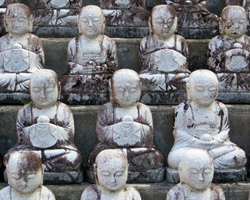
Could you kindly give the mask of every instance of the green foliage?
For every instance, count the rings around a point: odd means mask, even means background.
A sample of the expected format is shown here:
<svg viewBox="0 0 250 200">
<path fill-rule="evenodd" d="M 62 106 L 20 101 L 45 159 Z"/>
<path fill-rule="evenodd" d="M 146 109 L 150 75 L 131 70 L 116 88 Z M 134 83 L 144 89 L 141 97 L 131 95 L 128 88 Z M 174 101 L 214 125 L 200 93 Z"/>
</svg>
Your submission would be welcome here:
<svg viewBox="0 0 250 200">
<path fill-rule="evenodd" d="M 28 105 L 26 104 L 32 103 L 32 101 L 28 102 L 21 98 L 18 100 L 24 105 Z"/>
</svg>

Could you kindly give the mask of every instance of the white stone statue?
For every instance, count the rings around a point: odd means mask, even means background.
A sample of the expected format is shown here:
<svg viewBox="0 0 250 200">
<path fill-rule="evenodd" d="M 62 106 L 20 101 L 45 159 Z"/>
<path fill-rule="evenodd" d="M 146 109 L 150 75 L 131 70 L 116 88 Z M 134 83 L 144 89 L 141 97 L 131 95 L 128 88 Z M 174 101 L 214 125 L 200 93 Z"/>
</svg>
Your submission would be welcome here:
<svg viewBox="0 0 250 200">
<path fill-rule="evenodd" d="M 218 19 L 217 15 L 214 14 L 209 11 L 208 11 L 207 7 L 208 7 L 209 0 L 181 0 L 183 1 L 177 0 L 164 0 L 166 3 L 172 6 L 176 9 L 178 17 L 178 24 L 179 28 L 211 28 L 209 29 L 217 28 L 218 24 Z"/>
<path fill-rule="evenodd" d="M 19 152 L 14 152 L 5 156 L 5 162 L 8 181 L 9 186 L 6 187 L 0 190 L 0 199 L 3 200 L 55 200 L 55 196 L 47 187 L 43 186 L 43 167 L 42 162 L 39 156 L 33 152 L 27 151 L 17 151 Z"/>
<path fill-rule="evenodd" d="M 99 142 L 92 152 L 90 153 L 88 161 L 89 166 L 92 168 L 96 157 L 99 152 L 105 149 L 113 149 L 120 148 L 124 150 L 128 158 L 129 166 L 129 171 L 139 171 L 162 168 L 164 161 L 164 155 L 153 145 L 153 124 L 151 111 L 147 106 L 139 102 L 141 91 L 141 84 L 139 76 L 135 71 L 128 69 L 121 69 L 114 73 L 110 83 L 110 94 L 111 102 L 104 104 L 97 113 L 97 117 L 96 132 Z"/>
<path fill-rule="evenodd" d="M 214 170 L 213 158 L 207 151 L 200 149 L 190 149 L 183 155 L 180 163 L 178 169 L 180 177 L 180 183 L 176 185 L 172 188 L 168 192 L 166 200 L 188 200 L 186 199 L 195 200 L 199 199 L 204 200 L 225 200 L 224 192 L 221 188 L 212 183 L 211 183 L 213 178 Z"/>
<path fill-rule="evenodd" d="M 168 156 L 168 166 L 172 169 L 177 169 L 182 157 L 187 150 L 195 148 L 198 148 L 206 150 L 211 154 L 214 160 L 215 171 L 218 170 L 228 170 L 229 173 L 233 173 L 235 169 L 243 168 L 247 161 L 245 152 L 241 149 L 229 139 L 229 133 L 230 129 L 229 126 L 228 111 L 225 105 L 222 103 L 215 101 L 218 93 L 218 81 L 216 75 L 212 72 L 208 70 L 198 70 L 191 73 L 187 86 L 187 91 L 188 101 L 180 104 L 175 111 L 175 122 L 173 134 L 175 139 L 175 142 Z"/>
<path fill-rule="evenodd" d="M 106 199 L 109 200 L 113 199 L 120 200 L 141 200 L 140 194 L 136 189 L 131 186 L 126 184 L 128 173 L 128 167 L 129 165 L 125 154 L 121 150 L 107 149 L 109 150 L 104 150 L 97 155 L 96 160 L 94 166 L 94 172 L 96 181 L 96 185 L 92 185 L 85 189 L 81 196 L 81 200 L 97 200 L 101 199 L 102 200 Z"/>
<path fill-rule="evenodd" d="M 101 8 L 102 8 L 107 21 L 107 25 L 110 26 L 136 26 L 138 27 L 143 26 L 147 26 L 147 21 L 150 14 L 151 13 L 144 8 L 145 0 L 99 0 Z"/>
<path fill-rule="evenodd" d="M 153 8 L 151 17 L 149 19 L 149 26 L 151 34 L 148 36 L 144 37 L 140 44 L 139 57 L 141 67 L 140 76 L 143 85 L 142 90 L 145 91 L 174 91 L 185 87 L 186 82 L 189 75 L 188 64 L 188 56 L 189 58 L 188 47 L 185 38 L 179 35 L 174 34 L 177 29 L 177 17 L 176 12 L 174 8 L 168 5 L 158 5 Z"/>
<path fill-rule="evenodd" d="M 31 34 L 33 26 L 33 16 L 28 6 L 21 4 L 10 4 L 7 8 L 5 16 L 5 26 L 8 33 L 0 38 L 0 90 L 3 92 L 25 91 L 29 90 L 29 81 L 32 73 L 37 70 L 43 67 L 45 59 L 44 58 L 44 54 L 42 42 L 37 36 Z"/>
<path fill-rule="evenodd" d="M 57 75 L 54 71 L 47 69 L 40 69 L 33 73 L 30 80 L 30 88 L 31 98 L 33 102 L 23 107 L 18 113 L 16 126 L 18 139 L 17 143 L 13 148 L 8 151 L 8 153 L 12 153 L 13 151 L 28 150 L 37 153 L 41 158 L 45 167 L 45 172 L 55 172 L 74 171 L 80 169 L 82 158 L 79 151 L 74 144 L 74 121 L 72 111 L 67 105 L 57 101 L 60 96 L 60 86 Z"/>
<path fill-rule="evenodd" d="M 221 13 L 220 24 L 220 30 L 221 34 L 211 39 L 209 43 L 208 62 L 209 68 L 214 71 L 217 75 L 219 80 L 219 90 L 222 91 L 249 91 L 250 76 L 249 71 L 250 73 L 250 37 L 245 34 L 247 27 L 247 16 L 245 10 L 240 6 L 228 6 L 223 9 Z"/>
<path fill-rule="evenodd" d="M 69 42 L 68 49 L 67 59 L 68 63 L 68 75 L 63 76 L 60 80 L 62 83 L 62 91 L 72 92 L 81 90 L 87 92 L 98 92 L 102 91 L 106 89 L 107 90 L 108 80 L 111 76 L 111 74 L 117 69 L 118 59 L 116 45 L 114 40 L 104 35 L 105 23 L 105 18 L 103 12 L 98 6 L 90 5 L 82 8 L 78 20 L 78 27 L 80 36 L 74 38 Z"/>
</svg>

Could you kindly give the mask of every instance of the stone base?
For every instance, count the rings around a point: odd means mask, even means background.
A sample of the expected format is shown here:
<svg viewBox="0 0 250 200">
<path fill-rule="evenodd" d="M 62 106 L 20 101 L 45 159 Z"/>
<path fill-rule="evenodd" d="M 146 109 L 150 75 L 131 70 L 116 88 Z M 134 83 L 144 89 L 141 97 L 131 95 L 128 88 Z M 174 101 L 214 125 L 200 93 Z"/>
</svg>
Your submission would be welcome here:
<svg viewBox="0 0 250 200">
<path fill-rule="evenodd" d="M 43 184 L 60 185 L 65 184 L 69 184 L 82 183 L 84 179 L 83 171 L 84 170 L 80 169 L 76 171 L 75 171 L 57 172 L 44 172 L 43 180 Z M 4 175 L 4 181 L 7 182 L 8 182 L 8 180 L 7 175 L 5 170 Z"/>
<path fill-rule="evenodd" d="M 149 34 L 149 30 L 148 27 L 116 27 L 106 26 L 105 35 L 106 35 L 113 38 L 115 37 L 118 38 L 142 38 L 148 35 Z"/>
<path fill-rule="evenodd" d="M 75 26 L 76 27 L 59 27 L 61 26 L 53 27 L 54 26 L 50 27 L 34 26 L 33 30 L 34 34 L 42 38 L 51 38 L 49 37 L 58 38 L 73 38 L 79 35 L 78 30 L 79 29 Z"/>
<path fill-rule="evenodd" d="M 164 180 L 165 172 L 165 168 L 161 168 L 157 169 L 151 169 L 143 171 L 137 172 L 128 172 L 128 178 L 127 183 L 155 183 L 160 182 Z M 87 172 L 87 178 L 86 176 L 87 182 L 94 183 L 95 183 L 94 173 L 92 170 L 88 169 Z"/>
<path fill-rule="evenodd" d="M 179 28 L 178 26 L 178 32 L 176 33 L 182 36 L 186 39 L 210 39 L 214 37 L 219 34 L 219 30 L 215 29 L 206 28 L 200 29 L 196 28 L 198 29 L 190 28 Z"/>
<path fill-rule="evenodd" d="M 69 105 L 102 105 L 108 102 L 109 102 L 109 93 L 63 93 L 62 92 L 60 101 Z"/>
<path fill-rule="evenodd" d="M 238 169 L 222 170 L 216 170 L 214 171 L 214 175 L 213 182 L 216 183 L 223 183 L 236 182 L 245 181 L 247 178 L 247 172 L 245 167 L 243 167 Z M 175 183 L 175 184 L 180 182 L 178 170 L 167 167 L 166 168 L 166 180 L 171 183 Z"/>
<path fill-rule="evenodd" d="M 18 99 L 22 99 L 25 103 L 29 103 L 31 100 L 30 94 L 24 93 L 0 93 L 0 104 L 11 105 L 23 105 L 23 103 Z"/>
<path fill-rule="evenodd" d="M 184 91 L 179 91 L 177 92 L 165 92 L 167 93 L 159 92 L 142 92 L 141 98 L 140 101 L 141 102 L 148 105 L 177 105 L 187 100 L 186 92 Z"/>
</svg>

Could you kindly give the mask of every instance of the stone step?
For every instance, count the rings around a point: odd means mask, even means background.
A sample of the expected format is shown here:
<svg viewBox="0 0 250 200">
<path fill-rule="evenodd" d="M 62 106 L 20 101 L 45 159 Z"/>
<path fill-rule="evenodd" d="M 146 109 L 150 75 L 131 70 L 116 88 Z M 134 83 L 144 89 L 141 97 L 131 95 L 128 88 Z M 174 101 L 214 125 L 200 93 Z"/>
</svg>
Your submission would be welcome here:
<svg viewBox="0 0 250 200">
<path fill-rule="evenodd" d="M 73 110 L 75 125 L 75 144 L 79 149 L 83 157 L 83 165 L 86 166 L 88 154 L 92 151 L 98 142 L 95 132 L 96 116 L 97 111 L 101 106 L 70 106 Z M 174 139 L 172 133 L 174 122 L 174 112 L 175 106 L 168 105 L 166 106 L 149 106 L 152 112 L 153 117 L 154 129 L 154 142 L 157 147 L 162 151 L 166 159 L 174 143 Z M 229 119 L 231 131 L 230 132 L 230 137 L 231 141 L 235 143 L 245 151 L 249 156 L 250 152 L 250 147 L 249 143 L 250 139 L 250 128 L 249 124 L 250 118 L 250 105 L 227 105 L 229 112 Z M 5 155 L 8 149 L 9 149 L 16 144 L 17 139 L 15 127 L 17 114 L 21 106 L 0 106 L 0 154 Z"/>
<path fill-rule="evenodd" d="M 142 199 L 143 200 L 149 200 L 153 199 L 158 200 L 166 200 L 166 195 L 170 188 L 174 186 L 174 184 L 171 184 L 165 181 L 164 182 L 151 184 L 129 184 L 131 185 L 137 189 L 141 195 Z M 55 195 L 57 200 L 80 200 L 81 195 L 85 188 L 86 189 L 90 184 L 88 183 L 80 183 L 82 184 L 64 185 L 46 185 Z M 250 182 L 249 180 L 245 182 L 231 183 L 216 184 L 222 188 L 225 194 L 226 200 L 247 200 L 248 198 L 250 187 Z M 5 183 L 0 183 L 0 189 L 8 185 Z"/>
</svg>

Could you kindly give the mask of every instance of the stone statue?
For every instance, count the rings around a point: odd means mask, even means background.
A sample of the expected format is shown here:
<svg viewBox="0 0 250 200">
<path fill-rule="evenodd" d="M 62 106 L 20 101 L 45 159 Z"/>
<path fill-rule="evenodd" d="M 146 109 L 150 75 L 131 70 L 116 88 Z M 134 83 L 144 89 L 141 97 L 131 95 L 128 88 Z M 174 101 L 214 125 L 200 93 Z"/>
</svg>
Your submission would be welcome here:
<svg viewBox="0 0 250 200">
<path fill-rule="evenodd" d="M 131 200 L 141 200 L 140 194 L 136 189 L 131 186 L 126 184 L 128 173 L 128 167 L 129 165 L 125 154 L 121 150 L 107 149 L 109 150 L 104 150 L 97 155 L 96 160 L 94 166 L 94 172 L 96 181 L 96 185 L 92 185 L 85 189 L 81 196 L 81 200 L 90 200 L 109 199 L 124 200 L 122 199 Z"/>
<path fill-rule="evenodd" d="M 247 26 L 247 16 L 245 10 L 240 6 L 228 6 L 223 9 L 221 14 L 220 25 L 221 35 L 214 37 L 209 43 L 208 62 L 209 68 L 217 74 L 219 81 L 219 91 L 247 91 L 250 89 L 249 85 L 250 73 L 249 75 L 250 67 L 250 37 L 245 34 Z"/>
<path fill-rule="evenodd" d="M 108 92 L 108 81 L 112 74 L 117 68 L 118 61 L 116 45 L 113 39 L 110 38 L 103 34 L 105 26 L 105 18 L 101 9 L 96 6 L 90 5 L 82 8 L 80 14 L 78 21 L 78 25 L 80 36 L 73 38 L 70 42 L 68 46 L 68 53 L 67 57 L 68 63 L 68 74 L 61 77 L 62 89 L 63 92 Z"/>
<path fill-rule="evenodd" d="M 184 153 L 189 149 L 198 148 L 206 150 L 211 154 L 214 160 L 215 170 L 216 172 L 220 170 L 228 170 L 228 174 L 233 173 L 238 169 L 242 169 L 246 163 L 247 159 L 244 151 L 235 144 L 230 141 L 229 136 L 229 131 L 228 112 L 226 106 L 222 103 L 215 101 L 218 93 L 218 81 L 216 75 L 212 72 L 208 70 L 198 70 L 191 73 L 187 86 L 187 91 L 188 101 L 179 105 L 175 111 L 175 122 L 173 134 L 175 139 L 175 142 L 168 156 L 168 170 L 175 169 L 176 171 Z"/>
<path fill-rule="evenodd" d="M 55 196 L 47 187 L 43 186 L 43 166 L 40 157 L 36 154 L 32 152 L 28 151 L 17 151 L 19 152 L 14 152 L 5 156 L 5 162 L 8 181 L 9 186 L 6 187 L 0 190 L 0 199 L 3 200 L 55 200 Z"/>
<path fill-rule="evenodd" d="M 79 15 L 81 5 L 80 0 L 36 0 L 36 6 L 34 10 L 33 9 L 34 21 L 34 25 L 36 29 L 37 34 L 42 35 L 40 34 L 45 34 L 42 32 L 50 32 L 51 35 L 56 34 L 62 37 L 72 37 L 72 35 L 76 35 L 77 33 L 75 29 L 76 29 L 77 25 L 77 19 Z M 75 34 L 70 34 L 70 29 Z M 43 29 L 47 31 L 40 31 L 38 30 Z M 59 31 L 64 32 L 60 34 Z"/>
<path fill-rule="evenodd" d="M 47 69 L 40 69 L 32 74 L 30 82 L 30 90 L 31 98 L 33 102 L 23 107 L 18 113 L 16 126 L 18 141 L 14 147 L 7 152 L 12 153 L 13 151 L 28 150 L 36 153 L 41 157 L 44 167 L 45 172 L 54 172 L 77 171 L 81 167 L 82 158 L 79 151 L 74 144 L 74 121 L 71 109 L 66 105 L 58 101 L 60 94 L 60 86 L 57 75 L 54 71 Z"/>
<path fill-rule="evenodd" d="M 105 149 L 123 149 L 128 159 L 130 172 L 140 172 L 161 169 L 164 163 L 164 155 L 153 145 L 153 123 L 150 109 L 145 105 L 139 102 L 141 91 L 141 84 L 139 76 L 135 71 L 128 69 L 121 69 L 114 73 L 110 83 L 110 96 L 111 102 L 104 104 L 100 109 L 97 114 L 96 132 L 99 143 L 90 154 L 88 160 L 88 164 L 92 169 L 96 157 L 99 152 Z"/>
<path fill-rule="evenodd" d="M 31 33 L 32 31 L 33 17 L 30 10 L 25 4 L 10 4 L 7 8 L 5 16 L 5 26 L 8 33 L 0 38 L 0 92 L 23 92 L 29 90 L 29 85 L 31 74 L 38 69 L 43 68 L 44 62 L 44 54 L 42 42 L 39 38 Z"/>
<path fill-rule="evenodd" d="M 106 18 L 107 24 L 109 26 L 147 26 L 147 21 L 150 14 L 151 13 L 144 8 L 145 1 L 143 0 L 99 0 L 102 9 Z"/>
<path fill-rule="evenodd" d="M 183 200 L 190 199 L 225 200 L 224 192 L 221 188 L 212 183 L 211 183 L 213 178 L 214 170 L 213 158 L 207 151 L 200 149 L 190 149 L 183 155 L 180 163 L 178 169 L 180 177 L 180 183 L 176 185 L 172 188 L 168 192 L 166 200 Z"/>
<path fill-rule="evenodd" d="M 208 28 L 212 29 L 217 28 L 218 24 L 218 19 L 217 15 L 214 14 L 207 10 L 209 0 L 205 0 L 164 0 L 167 4 L 172 6 L 176 9 L 178 17 L 178 24 L 179 28 L 199 28 L 197 29 L 204 28 Z"/>
<path fill-rule="evenodd" d="M 179 89 L 184 89 L 186 84 L 187 78 L 189 76 L 188 63 L 188 56 L 189 58 L 188 48 L 187 44 L 185 40 L 182 36 L 174 34 L 177 28 L 177 17 L 176 12 L 172 6 L 166 5 L 158 5 L 153 8 L 151 17 L 149 18 L 149 22 L 150 32 L 153 32 L 148 36 L 144 37 L 140 44 L 139 57 L 141 67 L 140 76 L 142 83 L 142 91 L 159 91 L 163 92 L 170 91 L 175 91 Z"/>
</svg>

